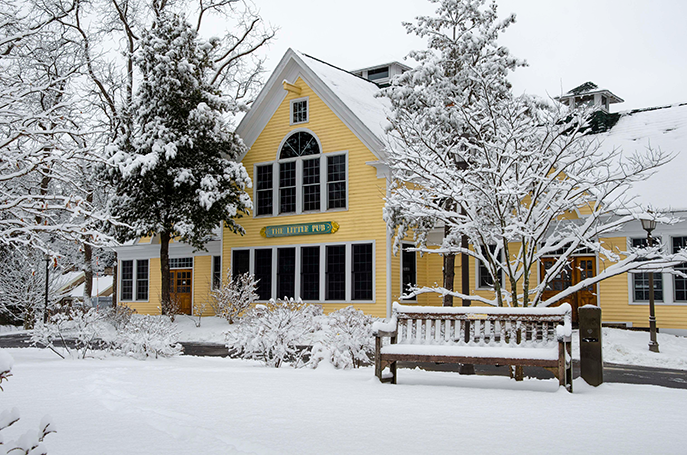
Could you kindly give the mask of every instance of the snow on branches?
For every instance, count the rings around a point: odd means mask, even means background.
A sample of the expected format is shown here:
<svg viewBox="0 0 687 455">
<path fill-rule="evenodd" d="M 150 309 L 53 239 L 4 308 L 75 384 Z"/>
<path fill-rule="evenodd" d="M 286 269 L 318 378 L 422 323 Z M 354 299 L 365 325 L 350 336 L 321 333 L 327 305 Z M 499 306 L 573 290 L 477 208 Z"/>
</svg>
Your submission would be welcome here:
<svg viewBox="0 0 687 455">
<path fill-rule="evenodd" d="M 77 183 L 85 165 L 103 162 L 93 148 L 88 147 L 88 136 L 95 134 L 76 119 L 82 109 L 75 94 L 75 85 L 82 72 L 78 51 L 59 22 L 69 11 L 62 10 L 48 13 L 37 4 L 25 7 L 9 2 L 0 14 L 0 106 L 0 244 L 36 248 L 46 251 L 50 250 L 49 241 L 58 238 L 96 243 L 104 242 L 104 236 L 88 225 L 86 220 L 107 221 L 107 215 L 95 209 L 87 199 L 79 195 Z"/>
<path fill-rule="evenodd" d="M 429 50 L 417 54 L 420 65 L 397 78 L 384 92 L 394 106 L 390 118 L 389 162 L 393 181 L 384 212 L 385 221 L 396 231 L 396 246 L 412 233 L 421 252 L 444 254 L 467 254 L 486 270 L 495 296 L 490 299 L 471 291 L 467 294 L 439 287 L 415 289 L 414 293 L 437 292 L 500 306 L 549 305 L 586 286 L 638 266 L 635 253 L 611 251 L 598 240 L 636 218 L 631 215 L 618 215 L 636 211 L 625 192 L 632 182 L 643 179 L 670 157 L 656 149 L 631 153 L 618 150 L 602 153 L 596 138 L 585 134 L 589 112 L 572 112 L 527 95 L 513 96 L 506 75 L 521 64 L 496 42 L 498 35 L 514 20 L 513 16 L 497 24 L 495 3 L 485 7 L 486 0 L 436 0 L 440 5 L 435 18 L 419 18 L 417 25 L 407 25 L 409 31 L 429 38 Z M 602 273 L 544 301 L 541 293 L 567 265 L 569 256 L 583 249 L 617 262 Z M 556 260 L 536 284 L 530 281 L 538 272 L 541 257 L 554 254 Z M 444 229 L 442 244 L 431 248 L 426 237 L 433 229 Z M 655 260 L 668 265 L 677 258 L 663 256 Z M 463 237 L 468 238 L 468 248 L 460 245 Z"/>
</svg>

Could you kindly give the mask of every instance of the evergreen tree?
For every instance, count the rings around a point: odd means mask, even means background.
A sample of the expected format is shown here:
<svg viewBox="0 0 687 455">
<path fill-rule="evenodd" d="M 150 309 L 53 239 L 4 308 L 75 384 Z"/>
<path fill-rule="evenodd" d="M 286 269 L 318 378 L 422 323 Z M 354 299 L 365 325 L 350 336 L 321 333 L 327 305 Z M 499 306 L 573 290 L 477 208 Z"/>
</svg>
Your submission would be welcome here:
<svg viewBox="0 0 687 455">
<path fill-rule="evenodd" d="M 123 238 L 156 234 L 160 236 L 163 312 L 170 302 L 170 278 L 168 256 L 169 241 L 177 238 L 201 250 L 214 229 L 222 223 L 236 233 L 243 233 L 243 229 L 234 221 L 252 207 L 249 196 L 245 191 L 251 184 L 245 168 L 235 161 L 244 150 L 242 142 L 231 130 L 223 115 L 230 111 L 231 106 L 208 80 L 213 70 L 212 52 L 219 45 L 217 40 L 201 41 L 193 28 L 178 16 L 160 10 L 150 30 L 143 34 L 135 61 L 142 75 L 142 80 L 134 101 L 133 112 L 134 128 L 132 134 L 124 136 L 111 151 L 109 177 L 117 195 L 111 200 L 112 212 L 134 228 L 120 233 Z"/>
</svg>

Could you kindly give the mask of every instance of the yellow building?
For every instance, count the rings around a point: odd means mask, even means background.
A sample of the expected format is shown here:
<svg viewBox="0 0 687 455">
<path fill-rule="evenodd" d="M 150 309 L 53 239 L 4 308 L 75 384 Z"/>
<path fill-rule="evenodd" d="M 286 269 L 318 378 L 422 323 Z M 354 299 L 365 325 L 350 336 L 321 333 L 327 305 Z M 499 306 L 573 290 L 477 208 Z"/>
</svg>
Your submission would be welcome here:
<svg viewBox="0 0 687 455">
<path fill-rule="evenodd" d="M 204 306 L 207 313 L 211 287 L 218 286 L 223 273 L 252 273 L 258 280 L 259 301 L 290 296 L 323 306 L 326 312 L 350 305 L 380 318 L 390 314 L 392 301 L 399 300 L 405 286 L 412 284 L 431 286 L 442 281 L 442 258 L 438 255 L 423 255 L 405 251 L 394 254 L 392 239 L 381 216 L 388 185 L 384 129 L 390 106 L 384 98 L 375 97 L 380 85 L 407 68 L 396 62 L 350 73 L 303 54 L 288 49 L 237 130 L 249 150 L 241 159 L 252 180 L 253 214 L 240 220 L 247 233 L 241 237 L 226 229 L 208 244 L 208 252 L 195 252 L 188 246 L 178 243 L 170 245 L 174 290 L 186 313 Z M 159 248 L 154 237 L 119 248 L 118 300 L 143 312 L 158 313 L 160 289 L 159 268 Z M 611 147 L 618 145 L 634 150 L 650 141 L 662 141 L 678 152 L 681 138 L 687 143 L 687 105 L 616 115 L 617 125 L 599 136 Z M 587 303 L 601 305 L 604 321 L 635 326 L 648 326 L 646 274 L 625 274 L 608 279 L 567 299 L 576 307 Z M 657 312 L 659 328 L 687 331 L 687 279 L 664 272 L 659 282 L 662 287 Z M 608 259 L 584 252 L 572 257 L 569 271 L 557 278 L 552 293 L 604 270 L 609 264 Z M 659 227 L 656 233 L 670 249 L 687 245 L 687 223 Z M 638 222 L 613 238 L 600 240 L 622 252 L 646 236 Z M 469 288 L 471 293 L 493 293 L 481 265 L 469 260 Z M 585 96 L 607 107 L 609 102 L 623 101 L 606 91 L 598 90 Z M 441 305 L 440 296 L 425 294 L 405 303 Z M 633 189 L 654 197 L 658 190 L 647 182 Z M 461 289 L 461 260 L 457 257 L 454 289 Z M 443 235 L 439 229 L 428 238 L 439 245 Z M 658 181 L 665 186 L 675 182 L 669 174 Z M 682 201 L 680 192 L 672 192 L 670 200 Z M 687 204 L 672 204 L 671 209 L 687 208 Z"/>
</svg>

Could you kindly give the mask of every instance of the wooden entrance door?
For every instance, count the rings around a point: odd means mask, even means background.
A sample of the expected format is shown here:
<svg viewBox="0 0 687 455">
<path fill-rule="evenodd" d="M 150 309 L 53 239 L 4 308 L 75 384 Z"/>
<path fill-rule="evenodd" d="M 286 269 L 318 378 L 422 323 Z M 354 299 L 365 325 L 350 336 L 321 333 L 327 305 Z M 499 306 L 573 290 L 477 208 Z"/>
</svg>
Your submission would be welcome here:
<svg viewBox="0 0 687 455">
<path fill-rule="evenodd" d="M 585 279 L 596 275 L 596 259 L 592 256 L 571 257 L 565 268 L 551 280 L 542 295 L 543 300 L 547 299 Z M 596 285 L 590 285 L 559 301 L 559 302 L 553 306 L 557 306 L 564 302 L 570 303 L 572 309 L 572 318 L 573 322 L 578 322 L 578 307 L 589 304 L 596 305 L 597 301 Z M 551 268 L 555 262 L 557 258 L 544 258 L 541 262 L 541 277 L 543 277 L 547 270 Z"/>
<path fill-rule="evenodd" d="M 179 312 L 182 314 L 192 314 L 191 309 L 192 300 L 191 296 L 192 288 L 192 269 L 176 269 L 170 271 L 171 275 L 172 293 L 171 298 L 179 304 Z"/>
</svg>

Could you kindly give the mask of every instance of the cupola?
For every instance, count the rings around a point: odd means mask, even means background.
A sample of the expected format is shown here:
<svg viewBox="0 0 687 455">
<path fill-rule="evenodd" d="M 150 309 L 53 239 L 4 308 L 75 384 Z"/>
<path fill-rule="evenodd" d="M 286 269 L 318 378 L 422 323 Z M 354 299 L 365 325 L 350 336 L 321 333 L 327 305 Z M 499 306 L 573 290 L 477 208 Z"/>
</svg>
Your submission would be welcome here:
<svg viewBox="0 0 687 455">
<path fill-rule="evenodd" d="M 601 110 L 608 113 L 610 104 L 619 103 L 625 101 L 605 88 L 599 88 L 594 82 L 584 82 L 586 83 L 572 89 L 565 94 L 559 97 L 555 97 L 556 100 L 573 108 L 586 107 Z"/>
</svg>

